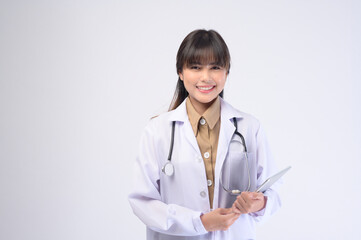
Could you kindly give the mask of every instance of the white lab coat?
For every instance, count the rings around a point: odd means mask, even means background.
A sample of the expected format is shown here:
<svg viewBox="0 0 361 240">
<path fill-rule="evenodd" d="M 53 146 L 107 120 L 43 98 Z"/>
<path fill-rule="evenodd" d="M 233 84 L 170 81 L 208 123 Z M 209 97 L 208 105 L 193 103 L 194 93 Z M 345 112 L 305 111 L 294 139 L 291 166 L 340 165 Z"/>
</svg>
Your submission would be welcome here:
<svg viewBox="0 0 361 240">
<path fill-rule="evenodd" d="M 129 196 L 129 202 L 134 212 L 147 227 L 147 240 L 160 239 L 174 240 L 187 239 L 255 239 L 255 222 L 268 217 L 280 207 L 280 200 L 275 185 L 264 193 L 267 198 L 266 208 L 256 213 L 241 215 L 237 221 L 226 231 L 207 232 L 201 222 L 200 215 L 220 207 L 231 207 L 235 198 L 223 190 L 219 183 L 220 170 L 224 161 L 232 166 L 225 169 L 238 169 L 240 174 L 229 174 L 227 170 L 223 172 L 224 177 L 239 178 L 243 185 L 248 185 L 248 176 L 244 174 L 244 165 L 240 165 L 240 161 L 232 159 L 243 150 L 238 150 L 230 143 L 238 140 L 234 134 L 235 128 L 232 119 L 236 116 L 238 124 L 238 131 L 245 137 L 249 155 L 249 162 L 251 182 L 251 191 L 255 190 L 263 181 L 277 171 L 275 164 L 272 157 L 263 131 L 258 121 L 253 117 L 237 110 L 221 98 L 221 122 L 215 170 L 215 180 L 213 206 L 209 206 L 208 188 L 205 168 L 198 145 L 188 118 L 185 101 L 175 110 L 160 115 L 149 122 L 141 138 L 139 154 L 135 162 L 134 183 L 133 189 Z M 167 160 L 171 138 L 172 121 L 176 121 L 173 152 L 171 161 L 175 167 L 173 176 L 166 176 L 161 170 Z"/>
</svg>

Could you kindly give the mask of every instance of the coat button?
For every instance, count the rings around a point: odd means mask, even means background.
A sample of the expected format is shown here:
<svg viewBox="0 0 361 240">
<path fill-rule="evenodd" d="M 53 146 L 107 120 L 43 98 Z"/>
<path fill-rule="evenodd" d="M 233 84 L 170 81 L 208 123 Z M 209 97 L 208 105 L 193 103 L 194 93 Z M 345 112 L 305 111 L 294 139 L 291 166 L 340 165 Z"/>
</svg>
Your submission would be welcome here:
<svg viewBox="0 0 361 240">
<path fill-rule="evenodd" d="M 204 155 L 204 157 L 208 159 L 210 156 L 209 152 L 205 152 Z"/>
<path fill-rule="evenodd" d="M 204 198 L 207 196 L 207 195 L 205 191 L 201 191 L 200 194 L 201 197 Z"/>
<path fill-rule="evenodd" d="M 206 123 L 206 120 L 203 118 L 200 119 L 200 124 L 203 125 L 207 124 Z"/>
<path fill-rule="evenodd" d="M 198 156 L 200 157 L 197 157 L 197 161 L 200 163 L 203 162 L 203 161 L 202 157 Z"/>
<path fill-rule="evenodd" d="M 212 186 L 212 182 L 213 184 L 212 180 L 208 179 L 207 182 L 208 187 Z"/>
</svg>

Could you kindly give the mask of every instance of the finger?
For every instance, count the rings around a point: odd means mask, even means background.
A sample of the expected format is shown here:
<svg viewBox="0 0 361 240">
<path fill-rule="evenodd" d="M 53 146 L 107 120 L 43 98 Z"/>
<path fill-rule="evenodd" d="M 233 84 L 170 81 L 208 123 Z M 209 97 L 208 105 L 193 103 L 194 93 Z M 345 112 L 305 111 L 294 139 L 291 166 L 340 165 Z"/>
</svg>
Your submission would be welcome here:
<svg viewBox="0 0 361 240">
<path fill-rule="evenodd" d="M 249 212 L 250 212 L 254 205 L 258 203 L 257 202 L 260 200 L 256 199 L 255 199 L 251 197 L 253 195 L 248 195 L 245 201 L 246 201 L 246 207 L 248 211 Z"/>
<path fill-rule="evenodd" d="M 232 207 L 232 211 L 235 213 L 241 213 L 239 209 L 236 207 L 234 203 L 233 203 Z"/>
<path fill-rule="evenodd" d="M 252 203 L 251 204 L 257 203 L 255 202 L 263 201 L 264 199 L 264 195 L 261 193 L 251 193 L 253 194 L 249 195 L 250 198 L 245 201 Z"/>
<path fill-rule="evenodd" d="M 239 216 L 240 215 L 235 213 L 231 213 L 229 214 L 221 216 L 223 217 L 225 221 L 229 221 L 235 219 L 237 219 Z"/>
<path fill-rule="evenodd" d="M 244 200 L 246 203 L 247 203 L 254 198 L 253 195 L 255 193 L 251 192 L 242 192 L 242 194 L 240 195 Z"/>
<path fill-rule="evenodd" d="M 226 214 L 230 214 L 233 213 L 232 208 L 226 208 L 226 212 L 225 210 Z"/>
<path fill-rule="evenodd" d="M 246 206 L 243 207 L 246 208 L 248 213 L 251 212 L 253 212 L 258 206 L 262 200 L 262 198 L 258 198 L 258 196 L 254 193 L 249 193 L 251 194 L 247 194 L 243 195 L 243 197 L 246 203 Z M 255 197 L 257 198 L 254 198 Z"/>
<path fill-rule="evenodd" d="M 239 202 L 243 207 L 244 208 L 248 211 L 251 206 L 252 202 L 252 199 L 248 196 L 250 196 L 249 192 L 242 194 L 239 196 L 237 198 Z"/>
<path fill-rule="evenodd" d="M 243 204 L 238 201 L 235 201 L 234 203 L 237 209 L 238 208 L 242 214 L 248 213 L 247 212 L 247 211 L 244 206 L 246 204 L 244 203 L 243 202 L 244 205 L 241 205 Z"/>
<path fill-rule="evenodd" d="M 235 202 L 232 206 L 232 209 L 233 213 L 241 214 L 241 211 L 235 206 Z"/>
</svg>

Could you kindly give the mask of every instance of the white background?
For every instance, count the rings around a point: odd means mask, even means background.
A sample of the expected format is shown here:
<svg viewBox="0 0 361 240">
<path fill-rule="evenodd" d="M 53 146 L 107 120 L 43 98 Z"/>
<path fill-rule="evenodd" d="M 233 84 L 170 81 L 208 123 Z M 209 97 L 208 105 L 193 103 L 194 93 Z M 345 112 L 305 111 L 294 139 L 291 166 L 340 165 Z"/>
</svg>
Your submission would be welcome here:
<svg viewBox="0 0 361 240">
<path fill-rule="evenodd" d="M 232 60 L 231 70 L 225 90 L 225 99 L 236 107 L 257 117 L 265 127 L 275 157 L 280 168 L 290 165 L 294 167 L 285 177 L 282 193 L 283 207 L 271 220 L 258 227 L 258 239 L 361 239 L 360 227 L 361 177 L 361 56 L 361 5 L 359 1 L 269 1 L 104 1 L 1 1 L 0 6 L 0 239 L 53 240 L 110 239 L 145 239 L 144 225 L 133 215 L 127 200 L 130 184 L 132 163 L 136 157 L 140 135 L 149 118 L 166 110 L 171 100 L 176 83 L 175 56 L 181 41 L 191 31 L 198 28 L 215 29 L 224 37 L 230 49 Z"/>
</svg>

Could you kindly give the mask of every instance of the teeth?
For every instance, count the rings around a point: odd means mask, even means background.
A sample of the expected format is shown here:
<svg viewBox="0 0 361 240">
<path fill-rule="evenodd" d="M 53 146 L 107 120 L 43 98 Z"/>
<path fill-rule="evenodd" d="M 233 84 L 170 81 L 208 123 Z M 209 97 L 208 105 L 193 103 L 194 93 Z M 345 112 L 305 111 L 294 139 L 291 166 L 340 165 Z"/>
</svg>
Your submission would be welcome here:
<svg viewBox="0 0 361 240">
<path fill-rule="evenodd" d="M 199 89 L 204 90 L 209 90 L 213 88 L 213 86 L 209 87 L 198 87 Z"/>
</svg>

